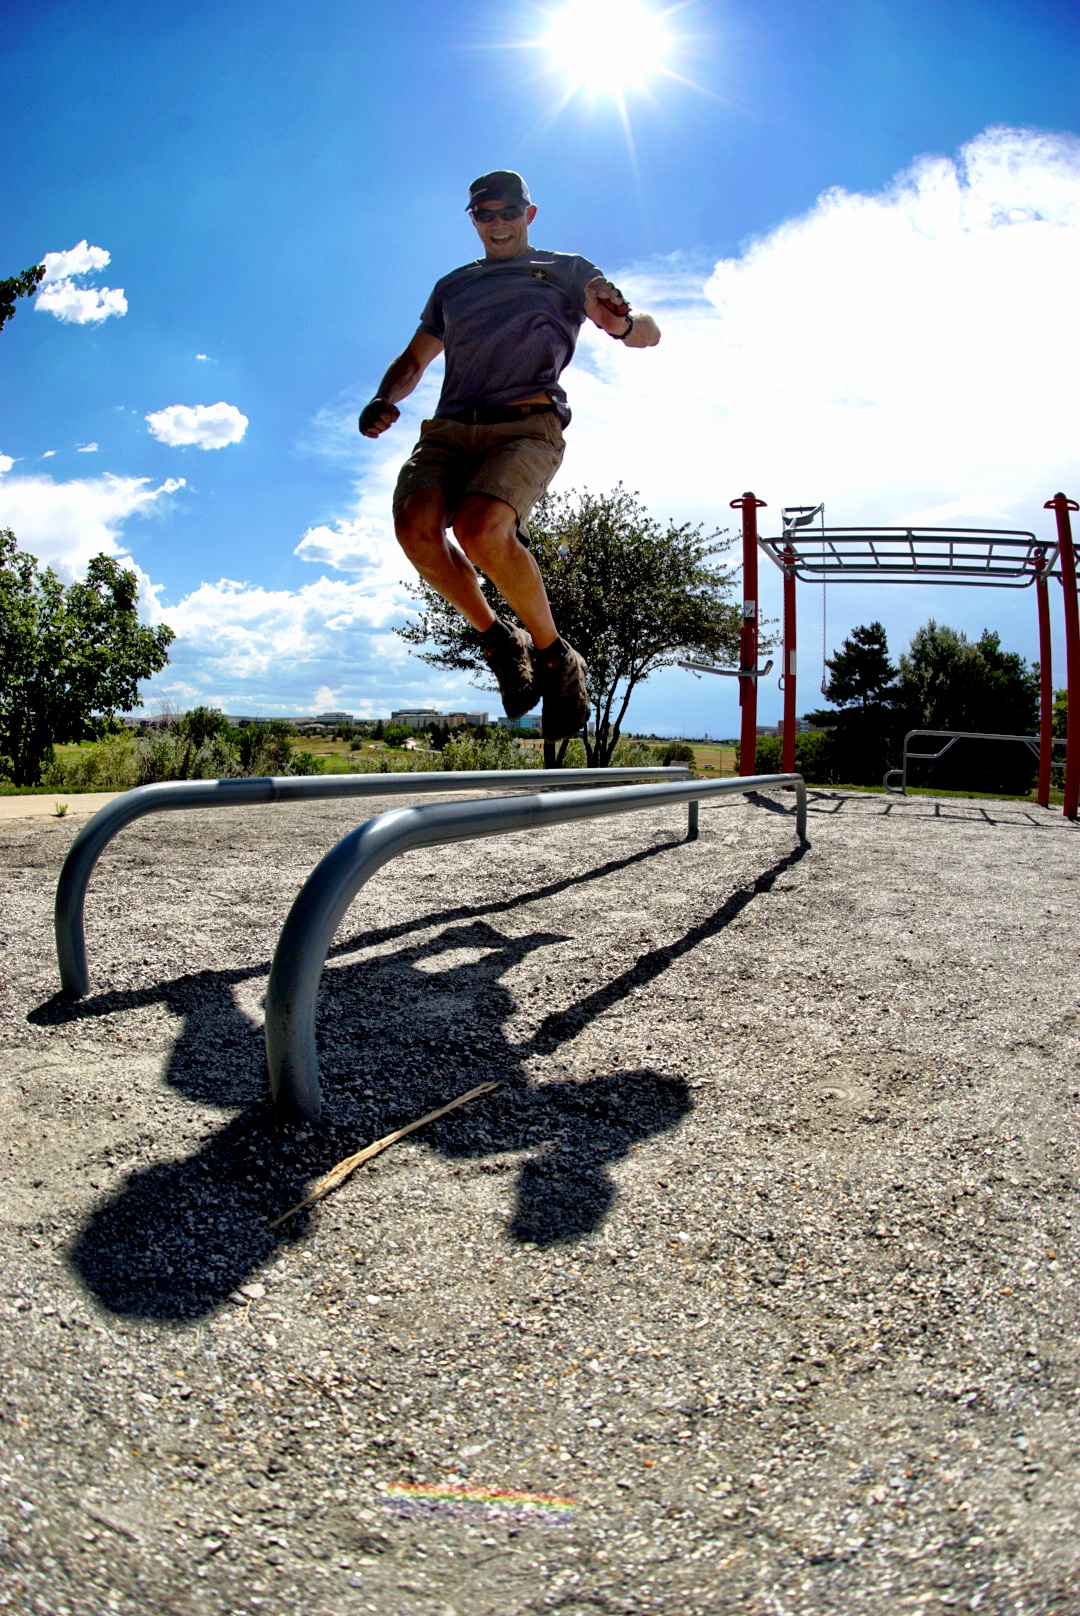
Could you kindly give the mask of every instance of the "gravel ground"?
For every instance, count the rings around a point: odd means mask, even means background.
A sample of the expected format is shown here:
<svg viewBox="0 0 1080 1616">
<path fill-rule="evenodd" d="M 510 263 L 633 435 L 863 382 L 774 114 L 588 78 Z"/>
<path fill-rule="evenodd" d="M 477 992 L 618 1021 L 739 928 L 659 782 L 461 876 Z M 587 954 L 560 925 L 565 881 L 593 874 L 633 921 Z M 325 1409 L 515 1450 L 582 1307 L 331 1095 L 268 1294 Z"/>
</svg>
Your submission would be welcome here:
<svg viewBox="0 0 1080 1616">
<path fill-rule="evenodd" d="M 1080 1612 L 1080 1346 L 1078 1340 L 1077 830 L 1057 814 L 1006 804 L 812 793 L 810 850 L 798 852 L 785 803 L 741 800 L 703 809 L 701 841 L 685 845 L 680 809 L 414 853 L 380 871 L 348 916 L 324 977 L 319 1030 L 328 1113 L 317 1129 L 276 1128 L 266 1103 L 260 998 L 286 906 L 316 859 L 356 818 L 339 803 L 160 816 L 125 830 L 102 859 L 86 905 L 94 995 L 77 1006 L 57 999 L 50 919 L 55 875 L 76 827 L 61 819 L 2 823 L 0 1124 L 9 1165 L 0 1187 L 0 1606 L 37 1616 L 280 1613 L 433 1616 L 956 1611 Z M 268 1225 L 328 1164 L 464 1089 L 493 1078 L 500 1089 L 390 1151 L 312 1211 L 272 1232 Z"/>
</svg>

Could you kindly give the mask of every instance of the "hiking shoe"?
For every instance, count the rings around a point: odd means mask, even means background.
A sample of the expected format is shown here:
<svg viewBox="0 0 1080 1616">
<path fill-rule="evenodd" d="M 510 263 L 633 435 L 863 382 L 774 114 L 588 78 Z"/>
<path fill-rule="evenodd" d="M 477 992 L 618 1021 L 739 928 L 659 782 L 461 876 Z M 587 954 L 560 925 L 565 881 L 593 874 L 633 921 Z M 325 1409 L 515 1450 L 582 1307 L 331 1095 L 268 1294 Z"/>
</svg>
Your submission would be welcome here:
<svg viewBox="0 0 1080 1616">
<path fill-rule="evenodd" d="M 497 681 L 507 717 L 513 720 L 522 717 L 536 705 L 539 696 L 533 659 L 534 654 L 532 639 L 523 629 L 509 624 L 499 617 L 481 636 L 482 653 Z"/>
<path fill-rule="evenodd" d="M 534 651 L 537 685 L 543 697 L 541 733 L 544 740 L 561 740 L 579 733 L 586 725 L 590 711 L 590 702 L 585 683 L 586 664 L 578 652 L 561 638 L 543 651 Z"/>
</svg>

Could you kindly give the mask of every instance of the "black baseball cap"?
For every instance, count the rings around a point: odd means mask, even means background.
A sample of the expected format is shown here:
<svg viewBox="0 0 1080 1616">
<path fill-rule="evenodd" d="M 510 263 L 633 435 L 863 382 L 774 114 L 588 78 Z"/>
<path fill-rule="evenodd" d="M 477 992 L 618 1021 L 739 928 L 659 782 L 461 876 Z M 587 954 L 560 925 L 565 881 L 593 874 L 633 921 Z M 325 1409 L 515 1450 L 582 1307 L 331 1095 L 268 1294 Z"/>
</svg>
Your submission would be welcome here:
<svg viewBox="0 0 1080 1616">
<path fill-rule="evenodd" d="M 513 171 L 499 171 L 489 172 L 475 180 L 469 188 L 469 200 L 466 212 L 489 200 L 502 199 L 527 206 L 531 206 L 531 197 L 526 183 L 520 175 Z"/>
</svg>

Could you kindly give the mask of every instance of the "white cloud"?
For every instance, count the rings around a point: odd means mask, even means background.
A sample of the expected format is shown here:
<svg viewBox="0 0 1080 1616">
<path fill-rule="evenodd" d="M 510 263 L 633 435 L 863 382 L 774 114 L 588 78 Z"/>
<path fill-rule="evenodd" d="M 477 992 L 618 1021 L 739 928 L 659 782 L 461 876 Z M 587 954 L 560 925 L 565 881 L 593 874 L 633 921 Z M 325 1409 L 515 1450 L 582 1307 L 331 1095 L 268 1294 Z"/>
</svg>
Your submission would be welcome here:
<svg viewBox="0 0 1080 1616">
<path fill-rule="evenodd" d="M 125 552 L 120 536 L 124 523 L 133 516 L 146 514 L 168 504 L 170 496 L 185 485 L 183 479 L 169 479 L 154 489 L 147 478 L 105 476 L 60 482 L 42 474 L 4 477 L 0 482 L 0 525 L 14 530 L 20 547 L 54 568 L 66 582 L 82 574 L 90 557 L 102 551 L 113 556 Z M 144 581 L 144 595 L 149 589 L 148 581 Z"/>
<path fill-rule="evenodd" d="M 691 300 L 686 266 L 669 259 L 619 276 L 634 301 L 658 309 L 664 339 L 654 352 L 628 352 L 587 327 L 569 389 L 575 412 L 562 481 L 602 488 L 624 479 L 659 512 L 728 521 L 727 500 L 750 486 L 775 507 L 824 498 L 830 521 L 896 522 L 947 509 L 956 524 L 996 515 L 1015 525 L 1031 526 L 1047 494 L 1078 477 L 1080 326 L 1073 313 L 1080 272 L 1080 140 L 998 128 L 985 132 L 952 159 L 923 157 L 878 195 L 828 191 L 811 210 L 717 264 Z"/>
<path fill-rule="evenodd" d="M 76 286 L 76 280 L 107 267 L 111 255 L 104 249 L 88 245 L 85 239 L 68 251 L 47 253 L 44 258 L 46 272 L 35 300 L 35 309 L 52 314 L 63 322 L 76 324 L 99 323 L 111 316 L 126 315 L 128 306 L 123 289 Z"/>
<path fill-rule="evenodd" d="M 204 353 L 197 353 L 195 357 L 197 361 L 209 362 L 209 356 Z"/>
<path fill-rule="evenodd" d="M 73 248 L 63 252 L 51 252 L 44 255 L 45 274 L 43 278 L 43 285 L 53 284 L 95 272 L 106 267 L 110 261 L 110 254 L 104 249 L 92 246 L 84 239 Z"/>
<path fill-rule="evenodd" d="M 40 458 L 42 459 L 54 457 L 56 453 L 55 449 L 43 452 Z"/>
<path fill-rule="evenodd" d="M 250 421 L 234 406 L 220 401 L 213 405 L 172 405 L 145 417 L 153 436 L 171 446 L 193 446 L 206 450 L 218 449 L 239 442 L 244 436 Z"/>
<path fill-rule="evenodd" d="M 77 446 L 77 452 L 82 454 L 97 453 L 99 446 L 95 441 L 88 444 Z"/>
<path fill-rule="evenodd" d="M 10 471 L 15 462 L 13 458 L 5 455 L 0 454 L 0 477 Z"/>
<path fill-rule="evenodd" d="M 359 517 L 354 519 L 339 519 L 333 527 L 322 525 L 308 529 L 293 552 L 303 560 L 329 566 L 339 571 L 360 574 L 372 573 L 385 565 L 391 557 L 400 572 L 404 567 L 389 520 L 376 517 Z"/>
<path fill-rule="evenodd" d="M 169 668 L 153 682 L 152 694 L 184 703 L 212 695 L 236 712 L 311 711 L 340 706 L 355 712 L 388 713 L 392 699 L 414 699 L 433 684 L 425 668 L 412 659 L 392 629 L 409 614 L 408 593 L 396 584 L 378 586 L 322 577 L 295 590 L 275 590 L 227 579 L 205 583 L 173 605 L 163 605 L 157 614 L 177 632 Z M 447 678 L 448 702 L 466 689 L 464 680 Z"/>
</svg>

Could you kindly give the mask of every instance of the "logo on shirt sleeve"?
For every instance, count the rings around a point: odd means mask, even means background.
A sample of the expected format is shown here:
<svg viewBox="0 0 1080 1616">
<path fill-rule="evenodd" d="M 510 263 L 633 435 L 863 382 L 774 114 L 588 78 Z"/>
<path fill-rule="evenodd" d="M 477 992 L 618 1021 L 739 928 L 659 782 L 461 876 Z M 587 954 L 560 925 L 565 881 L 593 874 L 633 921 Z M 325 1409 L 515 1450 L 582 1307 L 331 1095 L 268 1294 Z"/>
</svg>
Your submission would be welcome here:
<svg viewBox="0 0 1080 1616">
<path fill-rule="evenodd" d="M 531 268 L 531 276 L 537 280 L 546 281 L 548 277 L 547 271 L 544 267 L 534 264 Z"/>
</svg>

